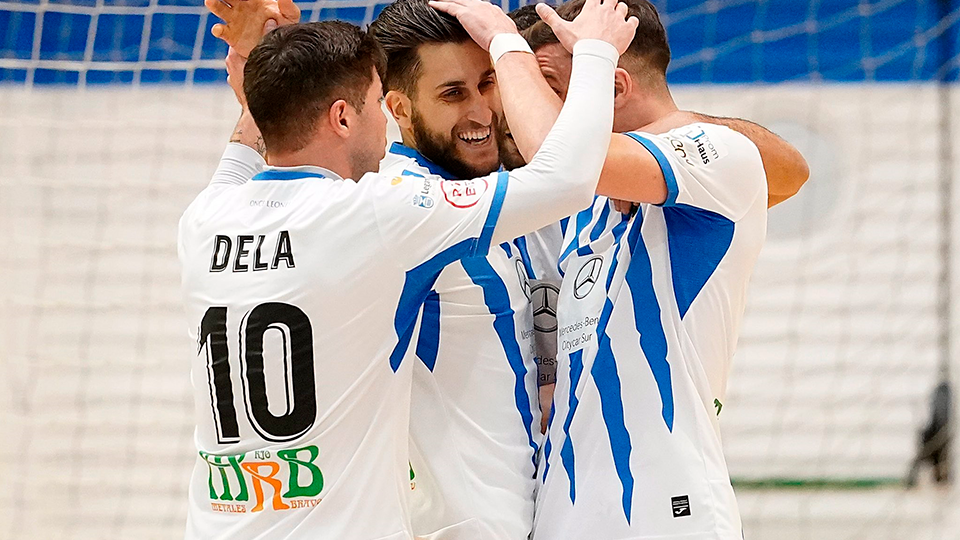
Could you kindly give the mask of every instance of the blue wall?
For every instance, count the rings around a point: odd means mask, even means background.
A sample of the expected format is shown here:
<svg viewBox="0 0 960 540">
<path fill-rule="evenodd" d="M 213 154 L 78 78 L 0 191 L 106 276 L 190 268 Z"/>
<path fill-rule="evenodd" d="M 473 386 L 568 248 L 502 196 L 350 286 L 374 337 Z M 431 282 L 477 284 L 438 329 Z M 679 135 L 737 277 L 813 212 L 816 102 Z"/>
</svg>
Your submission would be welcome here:
<svg viewBox="0 0 960 540">
<path fill-rule="evenodd" d="M 659 0 L 655 2 L 665 21 L 674 57 L 669 79 L 674 83 L 773 83 L 787 81 L 866 81 L 957 80 L 958 36 L 960 0 L 823 0 L 814 3 L 797 0 L 741 1 Z M 208 33 L 216 17 L 202 17 L 201 0 L 159 0 L 159 6 L 182 6 L 181 13 L 109 13 L 99 14 L 91 56 L 94 62 L 136 62 L 141 56 L 141 37 L 149 19 L 149 41 L 145 56 L 147 61 L 188 61 L 193 59 L 199 24 L 204 24 L 199 59 L 215 61 L 225 56 L 226 46 Z M 54 0 L 43 15 L 39 55 L 40 60 L 83 61 L 96 0 Z M 39 0 L 10 2 L 0 1 L 0 59 L 31 59 L 38 13 L 23 8 L 39 5 Z M 145 69 L 140 76 L 141 82 L 223 82 L 226 74 L 214 65 L 201 69 Z M 337 18 L 361 24 L 367 17 L 367 8 L 311 9 L 314 4 L 304 2 L 303 20 Z M 35 70 L 35 84 L 75 84 L 80 79 L 76 66 Z M 92 70 L 86 74 L 87 84 L 131 83 L 135 78 L 134 70 Z M 27 79 L 27 69 L 0 68 L 0 82 L 21 83 Z M 106 7 L 149 7 L 149 0 L 105 0 Z M 76 12 L 56 11 L 58 4 Z M 507 0 L 513 8 L 520 0 Z M 939 69 L 948 60 L 948 69 Z"/>
</svg>

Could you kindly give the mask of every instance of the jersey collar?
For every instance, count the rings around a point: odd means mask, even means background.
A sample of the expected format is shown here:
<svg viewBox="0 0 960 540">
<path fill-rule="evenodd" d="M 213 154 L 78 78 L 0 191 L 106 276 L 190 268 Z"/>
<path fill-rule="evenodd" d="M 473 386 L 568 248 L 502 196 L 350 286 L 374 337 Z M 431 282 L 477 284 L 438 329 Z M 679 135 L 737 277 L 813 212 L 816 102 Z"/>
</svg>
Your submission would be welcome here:
<svg viewBox="0 0 960 540">
<path fill-rule="evenodd" d="M 389 149 L 390 153 L 404 156 L 412 158 L 419 165 L 425 168 L 431 173 L 448 180 L 457 179 L 441 167 L 425 157 L 419 152 L 398 142 L 394 142 Z"/>
<path fill-rule="evenodd" d="M 269 166 L 263 171 L 252 178 L 253 181 L 288 180 L 298 180 L 310 178 L 326 178 L 336 180 L 343 180 L 340 176 L 330 170 L 315 166 L 303 165 L 305 166 L 287 167 L 273 167 Z"/>
</svg>

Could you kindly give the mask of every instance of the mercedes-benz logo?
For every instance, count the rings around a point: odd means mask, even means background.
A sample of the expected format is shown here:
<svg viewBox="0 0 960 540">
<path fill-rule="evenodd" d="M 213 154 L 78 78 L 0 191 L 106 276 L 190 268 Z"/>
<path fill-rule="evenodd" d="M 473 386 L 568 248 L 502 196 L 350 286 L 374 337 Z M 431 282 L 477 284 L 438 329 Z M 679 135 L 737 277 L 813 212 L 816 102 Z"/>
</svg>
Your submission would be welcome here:
<svg viewBox="0 0 960 540">
<path fill-rule="evenodd" d="M 603 258 L 600 256 L 595 256 L 587 261 L 580 269 L 575 279 L 573 293 L 576 299 L 583 299 L 590 293 L 599 280 L 603 264 Z"/>
<path fill-rule="evenodd" d="M 528 300 L 531 298 L 531 289 L 529 283 L 529 279 L 524 265 L 521 259 L 516 259 L 515 264 L 518 277 L 521 288 L 525 295 Z"/>
<path fill-rule="evenodd" d="M 533 312 L 534 326 L 537 331 L 543 333 L 549 333 L 557 330 L 556 309 L 559 294 L 559 290 L 554 284 L 543 282 L 539 282 L 534 285 L 531 290 L 531 303 Z"/>
</svg>

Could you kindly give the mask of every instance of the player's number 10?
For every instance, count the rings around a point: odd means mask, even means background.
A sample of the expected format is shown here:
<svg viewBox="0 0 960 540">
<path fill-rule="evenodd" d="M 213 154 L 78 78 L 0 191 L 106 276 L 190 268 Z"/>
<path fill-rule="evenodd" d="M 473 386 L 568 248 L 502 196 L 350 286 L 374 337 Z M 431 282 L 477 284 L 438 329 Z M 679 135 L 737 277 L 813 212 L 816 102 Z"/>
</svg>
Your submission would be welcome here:
<svg viewBox="0 0 960 540">
<path fill-rule="evenodd" d="M 239 330 L 240 355 L 240 378 L 247 417 L 255 431 L 265 440 L 279 442 L 295 439 L 311 428 L 315 422 L 317 410 L 314 373 L 313 336 L 309 317 L 299 308 L 290 304 L 271 302 L 258 305 L 242 317 Z M 219 444 L 239 442 L 240 436 L 231 377 L 227 331 L 227 307 L 209 307 L 200 323 L 199 352 L 206 350 L 207 370 L 213 416 Z M 275 415 L 268 408 L 263 349 L 264 335 L 269 330 L 279 331 L 282 340 L 283 362 L 270 364 L 283 369 L 286 408 L 283 414 Z"/>
</svg>

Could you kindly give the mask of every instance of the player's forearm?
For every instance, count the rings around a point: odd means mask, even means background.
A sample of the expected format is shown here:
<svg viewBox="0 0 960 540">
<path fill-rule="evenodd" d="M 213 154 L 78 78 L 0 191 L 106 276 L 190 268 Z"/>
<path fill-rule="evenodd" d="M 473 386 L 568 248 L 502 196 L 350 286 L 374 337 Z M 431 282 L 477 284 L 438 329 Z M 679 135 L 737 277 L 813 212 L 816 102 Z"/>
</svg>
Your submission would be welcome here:
<svg viewBox="0 0 960 540">
<path fill-rule="evenodd" d="M 232 184 L 236 185 L 245 183 L 262 170 L 267 165 L 264 159 L 265 151 L 262 138 L 248 111 L 244 107 L 244 111 L 227 146 L 210 183 L 215 184 Z"/>
<path fill-rule="evenodd" d="M 613 75 L 618 59 L 617 50 L 607 43 L 594 40 L 584 40 L 577 44 L 573 61 L 573 70 L 567 98 L 556 122 L 538 151 L 529 164 L 511 172 L 501 218 L 494 234 L 495 243 L 499 243 L 540 228 L 590 206 L 610 141 L 613 119 Z"/>
<path fill-rule="evenodd" d="M 537 152 L 559 116 L 562 105 L 561 101 L 546 82 L 542 75 L 535 57 L 528 53 L 513 52 L 505 55 L 497 62 L 496 67 L 499 89 L 503 105 L 504 114 L 521 155 L 529 162 Z"/>
<path fill-rule="evenodd" d="M 716 117 L 702 115 L 705 121 L 722 125 L 740 133 L 750 139 L 759 150 L 767 178 L 768 190 L 768 207 L 772 207 L 796 194 L 809 177 L 809 169 L 805 160 L 798 150 L 780 137 L 761 126 L 743 119 Z"/>
<path fill-rule="evenodd" d="M 248 109 L 244 107 L 240 118 L 230 139 L 230 143 L 238 143 L 249 147 L 256 151 L 265 161 L 266 157 L 266 147 L 260 131 L 256 125 Z"/>
</svg>

